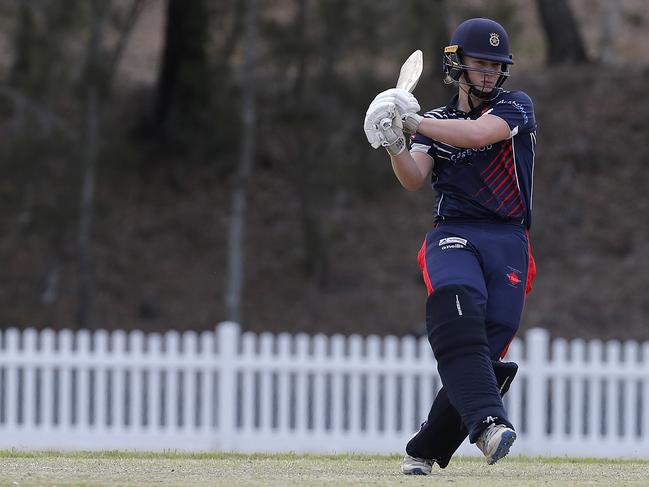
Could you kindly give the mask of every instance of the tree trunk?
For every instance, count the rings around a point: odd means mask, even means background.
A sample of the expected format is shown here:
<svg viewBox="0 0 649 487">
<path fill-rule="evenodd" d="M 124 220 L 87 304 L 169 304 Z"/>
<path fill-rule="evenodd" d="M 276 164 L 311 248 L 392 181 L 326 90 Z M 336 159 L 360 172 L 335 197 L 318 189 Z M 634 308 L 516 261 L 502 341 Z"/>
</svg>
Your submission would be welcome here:
<svg viewBox="0 0 649 487">
<path fill-rule="evenodd" d="M 198 123 L 209 99 L 211 86 L 205 47 L 208 34 L 208 13 L 204 0 L 168 0 L 167 9 L 164 52 L 158 82 L 154 117 L 156 126 L 160 128 L 170 125 L 181 125 Z"/>
<path fill-rule="evenodd" d="M 297 150 L 294 156 L 295 160 L 291 165 L 291 176 L 295 194 L 299 202 L 299 216 L 304 248 L 304 264 L 306 272 L 317 288 L 325 287 L 329 273 L 329 261 L 322 216 L 319 210 L 319 194 L 323 189 L 318 186 L 322 181 L 319 175 L 318 157 L 321 155 L 319 149 L 313 150 L 313 143 L 309 143 L 310 128 L 301 124 L 308 117 L 309 97 L 307 86 L 307 71 L 310 52 L 307 36 L 308 29 L 307 20 L 308 0 L 298 0 L 294 22 L 294 40 L 297 51 L 297 74 L 293 88 L 293 103 L 290 109 L 295 121 L 297 144 Z M 329 71 L 332 63 L 327 63 Z"/>
<path fill-rule="evenodd" d="M 101 108 L 103 99 L 109 93 L 115 70 L 123 53 L 133 27 L 142 9 L 144 0 L 133 0 L 125 26 L 120 34 L 115 50 L 109 58 L 109 63 L 102 62 L 101 48 L 105 26 L 111 10 L 111 3 L 107 0 L 93 0 L 91 7 L 92 24 L 90 40 L 87 47 L 86 66 L 84 76 L 84 120 L 82 148 L 82 180 L 78 242 L 79 248 L 79 300 L 77 314 L 77 320 L 79 328 L 94 328 L 95 324 L 94 316 L 96 289 L 94 256 L 92 250 L 92 230 L 93 226 L 97 164 L 99 155 Z"/>
<path fill-rule="evenodd" d="M 95 268 L 91 237 L 94 214 L 94 207 L 96 176 L 96 170 L 99 142 L 99 128 L 100 108 L 99 95 L 101 78 L 100 73 L 100 51 L 103 32 L 108 15 L 109 7 L 101 0 L 93 0 L 91 9 L 92 13 L 92 29 L 87 51 L 87 57 L 84 83 L 85 87 L 82 171 L 83 172 L 81 194 L 80 219 L 78 240 L 79 250 L 79 297 L 77 323 L 80 328 L 94 328 L 95 278 Z"/>
<path fill-rule="evenodd" d="M 577 22 L 570 6 L 566 0 L 536 0 L 547 43 L 547 64 L 585 63 L 589 61 L 579 30 Z"/>
<path fill-rule="evenodd" d="M 21 86 L 29 76 L 32 70 L 32 54 L 34 47 L 34 36 L 35 24 L 31 1 L 25 0 L 20 3 L 19 10 L 18 23 L 15 40 L 15 56 L 11 71 L 10 79 L 13 86 Z"/>
<path fill-rule="evenodd" d="M 246 5 L 244 59 L 241 76 L 242 82 L 242 140 L 240 160 L 235 179 L 231 202 L 231 208 L 227 264 L 225 303 L 227 319 L 238 323 L 242 322 L 242 298 L 244 286 L 245 268 L 245 229 L 247 206 L 247 191 L 255 154 L 255 137 L 256 115 L 255 92 L 255 77 L 257 25 L 257 0 L 247 0 Z"/>
<path fill-rule="evenodd" d="M 602 64 L 614 64 L 616 61 L 616 39 L 621 27 L 621 6 L 619 0 L 606 0 L 604 9 L 601 20 L 602 30 L 600 40 L 600 46 L 599 59 Z"/>
</svg>

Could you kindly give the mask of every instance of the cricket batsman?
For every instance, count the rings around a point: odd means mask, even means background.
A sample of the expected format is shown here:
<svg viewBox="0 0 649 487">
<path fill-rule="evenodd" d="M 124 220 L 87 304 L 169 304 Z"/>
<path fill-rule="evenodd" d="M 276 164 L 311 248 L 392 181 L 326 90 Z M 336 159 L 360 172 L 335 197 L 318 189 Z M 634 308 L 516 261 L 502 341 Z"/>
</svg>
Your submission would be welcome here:
<svg viewBox="0 0 649 487">
<path fill-rule="evenodd" d="M 367 110 L 364 127 L 368 140 L 373 146 L 382 145 L 388 152 L 394 173 L 403 187 L 411 192 L 417 190 L 430 178 L 436 196 L 433 228 L 427 234 L 418 255 L 418 260 L 428 292 L 426 304 L 426 328 L 443 386 L 436 397 L 426 420 L 407 444 L 401 471 L 405 474 L 430 475 L 434 462 L 444 469 L 466 436 L 483 452 L 489 465 L 506 456 L 516 437 L 515 428 L 508 419 L 502 400 L 517 370 L 516 364 L 501 361 L 519 326 L 525 299 L 536 272 L 530 244 L 533 174 L 536 138 L 536 124 L 532 100 L 523 91 L 507 91 L 502 88 L 513 62 L 507 32 L 498 22 L 483 18 L 472 18 L 458 26 L 443 54 L 444 81 L 457 87 L 457 93 L 448 104 L 419 115 L 420 105 L 411 93 L 402 89 L 391 89 L 381 93 L 374 99 Z M 409 151 L 405 134 L 412 134 Z"/>
</svg>

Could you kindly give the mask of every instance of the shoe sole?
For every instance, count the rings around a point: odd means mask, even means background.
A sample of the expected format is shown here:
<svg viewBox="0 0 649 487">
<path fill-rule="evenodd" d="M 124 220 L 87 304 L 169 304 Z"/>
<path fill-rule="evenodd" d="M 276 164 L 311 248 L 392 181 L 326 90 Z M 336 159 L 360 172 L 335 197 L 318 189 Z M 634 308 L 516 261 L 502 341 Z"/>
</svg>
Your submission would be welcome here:
<svg viewBox="0 0 649 487">
<path fill-rule="evenodd" d="M 490 466 L 494 464 L 499 460 L 504 457 L 509 453 L 510 448 L 516 439 L 516 433 L 512 431 L 506 431 L 502 436 L 499 445 L 494 453 L 487 462 Z"/>
<path fill-rule="evenodd" d="M 406 470 L 402 469 L 401 468 L 401 472 L 405 475 L 429 475 L 431 471 L 427 471 L 421 468 L 415 468 Z"/>
</svg>

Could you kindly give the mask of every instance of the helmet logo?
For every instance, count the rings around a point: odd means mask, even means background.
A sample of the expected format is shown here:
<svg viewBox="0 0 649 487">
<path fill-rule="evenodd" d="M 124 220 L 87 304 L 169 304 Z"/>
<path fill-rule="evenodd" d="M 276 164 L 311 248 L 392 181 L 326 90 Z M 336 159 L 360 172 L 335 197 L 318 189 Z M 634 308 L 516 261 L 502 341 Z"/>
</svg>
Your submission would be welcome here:
<svg viewBox="0 0 649 487">
<path fill-rule="evenodd" d="M 492 46 L 495 47 L 499 46 L 500 41 L 498 33 L 494 33 L 492 32 L 489 37 L 489 41 Z"/>
</svg>

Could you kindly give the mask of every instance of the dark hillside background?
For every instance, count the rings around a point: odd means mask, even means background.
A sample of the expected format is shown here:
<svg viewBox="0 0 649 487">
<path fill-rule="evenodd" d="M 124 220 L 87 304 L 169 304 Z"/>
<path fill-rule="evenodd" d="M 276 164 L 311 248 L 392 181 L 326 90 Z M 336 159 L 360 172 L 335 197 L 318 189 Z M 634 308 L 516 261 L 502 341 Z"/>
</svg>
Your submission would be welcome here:
<svg viewBox="0 0 649 487">
<path fill-rule="evenodd" d="M 452 93 L 441 84 L 439 52 L 457 23 L 470 16 L 493 16 L 509 30 L 516 63 L 507 88 L 525 90 L 534 99 L 539 127 L 534 189 L 533 243 L 539 274 L 527 303 L 523 327 L 542 326 L 563 337 L 649 338 L 649 300 L 645 297 L 649 267 L 649 170 L 647 166 L 649 58 L 648 40 L 649 4 L 639 0 L 558 1 L 575 17 L 571 40 L 552 33 L 542 15 L 550 1 L 405 1 L 283 0 L 7 1 L 0 2 L 0 240 L 0 325 L 16 326 L 162 330 L 211 328 L 229 316 L 224 295 L 238 296 L 243 328 L 259 331 L 422 334 L 425 292 L 415 254 L 431 222 L 433 194 L 429 188 L 412 194 L 400 189 L 383 152 L 370 149 L 361 130 L 365 109 L 375 94 L 395 84 L 400 64 L 414 48 L 424 50 L 425 74 L 415 92 L 423 108 L 443 104 Z M 584 46 L 560 59 L 547 56 L 575 38 Z M 241 293 L 236 294 L 236 269 L 243 273 Z M 253 155 L 249 173 L 243 164 L 245 151 Z M 234 212 L 236 193 L 245 204 Z M 236 221 L 244 233 L 233 239 Z"/>
</svg>

